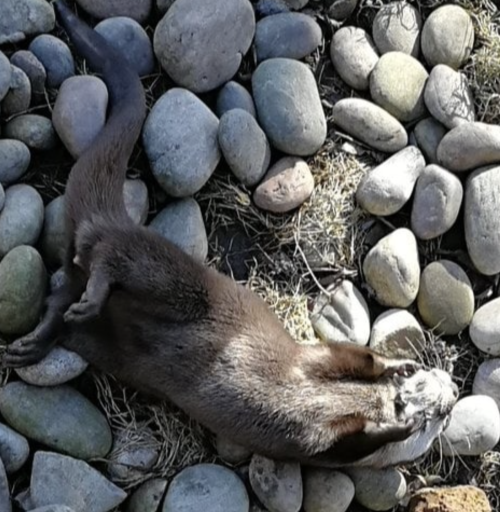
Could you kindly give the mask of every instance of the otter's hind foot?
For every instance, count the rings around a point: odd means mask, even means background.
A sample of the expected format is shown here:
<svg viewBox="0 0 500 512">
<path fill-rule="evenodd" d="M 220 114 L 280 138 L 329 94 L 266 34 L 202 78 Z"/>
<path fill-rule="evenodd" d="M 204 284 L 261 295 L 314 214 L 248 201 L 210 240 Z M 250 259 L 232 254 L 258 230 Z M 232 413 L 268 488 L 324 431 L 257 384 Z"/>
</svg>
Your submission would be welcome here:
<svg viewBox="0 0 500 512">
<path fill-rule="evenodd" d="M 15 341 L 7 346 L 2 362 L 4 367 L 11 368 L 18 368 L 35 364 L 45 357 L 55 344 L 55 341 L 39 335 L 36 330 L 31 333 Z"/>
</svg>

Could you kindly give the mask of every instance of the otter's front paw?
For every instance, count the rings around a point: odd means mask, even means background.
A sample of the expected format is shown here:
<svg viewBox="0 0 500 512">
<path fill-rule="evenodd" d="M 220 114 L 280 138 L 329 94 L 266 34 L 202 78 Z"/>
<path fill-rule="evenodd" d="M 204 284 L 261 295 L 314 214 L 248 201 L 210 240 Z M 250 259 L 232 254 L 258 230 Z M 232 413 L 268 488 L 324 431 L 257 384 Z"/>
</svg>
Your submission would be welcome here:
<svg viewBox="0 0 500 512">
<path fill-rule="evenodd" d="M 81 323 L 86 322 L 95 318 L 101 313 L 102 305 L 100 302 L 89 300 L 84 293 L 80 301 L 71 305 L 64 315 L 64 321 L 68 323 Z"/>
<path fill-rule="evenodd" d="M 35 364 L 45 357 L 51 347 L 51 343 L 38 336 L 35 331 L 8 345 L 4 354 L 2 362 L 3 366 L 9 368 L 19 368 Z"/>
</svg>

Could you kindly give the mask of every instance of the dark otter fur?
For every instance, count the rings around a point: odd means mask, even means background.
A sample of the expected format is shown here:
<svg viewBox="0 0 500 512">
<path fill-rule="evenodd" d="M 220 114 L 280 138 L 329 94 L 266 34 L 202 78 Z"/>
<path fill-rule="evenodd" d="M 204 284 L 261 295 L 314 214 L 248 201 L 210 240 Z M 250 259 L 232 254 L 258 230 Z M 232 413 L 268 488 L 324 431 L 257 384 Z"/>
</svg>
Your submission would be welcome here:
<svg viewBox="0 0 500 512">
<path fill-rule="evenodd" d="M 144 91 L 137 76 L 105 40 L 73 15 L 60 0 L 55 5 L 60 19 L 78 51 L 103 78 L 110 92 L 111 110 L 106 127 L 73 167 L 65 193 L 68 241 L 65 268 L 68 282 L 50 297 L 45 315 L 34 332 L 10 345 L 4 362 L 11 367 L 31 364 L 46 354 L 61 331 L 64 345 L 82 355 L 91 363 L 136 388 L 169 399 L 209 429 L 266 456 L 331 466 L 356 463 L 388 444 L 403 441 L 423 426 L 416 417 L 399 416 L 396 405 L 397 389 L 391 378 L 395 374 L 415 369 L 415 362 L 388 359 L 364 347 L 347 344 L 303 346 L 296 343 L 260 297 L 210 268 L 201 265 L 156 233 L 134 224 L 126 214 L 122 192 L 127 163 L 145 117 Z"/>
</svg>

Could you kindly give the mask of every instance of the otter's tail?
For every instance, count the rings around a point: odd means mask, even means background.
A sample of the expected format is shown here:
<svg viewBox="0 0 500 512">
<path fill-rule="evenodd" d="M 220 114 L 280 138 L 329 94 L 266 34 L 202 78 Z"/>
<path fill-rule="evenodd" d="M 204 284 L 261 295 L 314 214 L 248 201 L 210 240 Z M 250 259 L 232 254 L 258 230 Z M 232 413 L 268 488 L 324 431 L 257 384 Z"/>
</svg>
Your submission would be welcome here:
<svg viewBox="0 0 500 512">
<path fill-rule="evenodd" d="M 72 233 L 82 221 L 98 216 L 128 218 L 123 201 L 123 188 L 128 162 L 135 144 L 139 136 L 146 115 L 145 92 L 138 75 L 128 63 L 122 53 L 115 49 L 98 33 L 77 17 L 62 1 L 58 0 L 54 4 L 60 23 L 68 34 L 78 53 L 86 59 L 92 69 L 101 75 L 108 89 L 110 108 L 106 124 L 87 150 L 79 157 L 70 174 L 66 188 L 65 199 L 70 227 Z"/>
</svg>

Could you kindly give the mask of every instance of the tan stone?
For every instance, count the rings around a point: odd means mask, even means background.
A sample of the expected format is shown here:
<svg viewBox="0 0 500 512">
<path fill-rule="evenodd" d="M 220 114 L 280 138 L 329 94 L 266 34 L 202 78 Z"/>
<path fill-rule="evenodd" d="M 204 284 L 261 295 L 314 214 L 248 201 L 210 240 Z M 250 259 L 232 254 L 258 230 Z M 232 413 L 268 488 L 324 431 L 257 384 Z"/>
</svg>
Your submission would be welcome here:
<svg viewBox="0 0 500 512">
<path fill-rule="evenodd" d="M 425 489 L 416 494 L 411 500 L 409 504 L 408 512 L 491 512 L 492 510 L 486 495 L 482 490 L 471 486 L 458 486 L 453 488 Z"/>
</svg>

